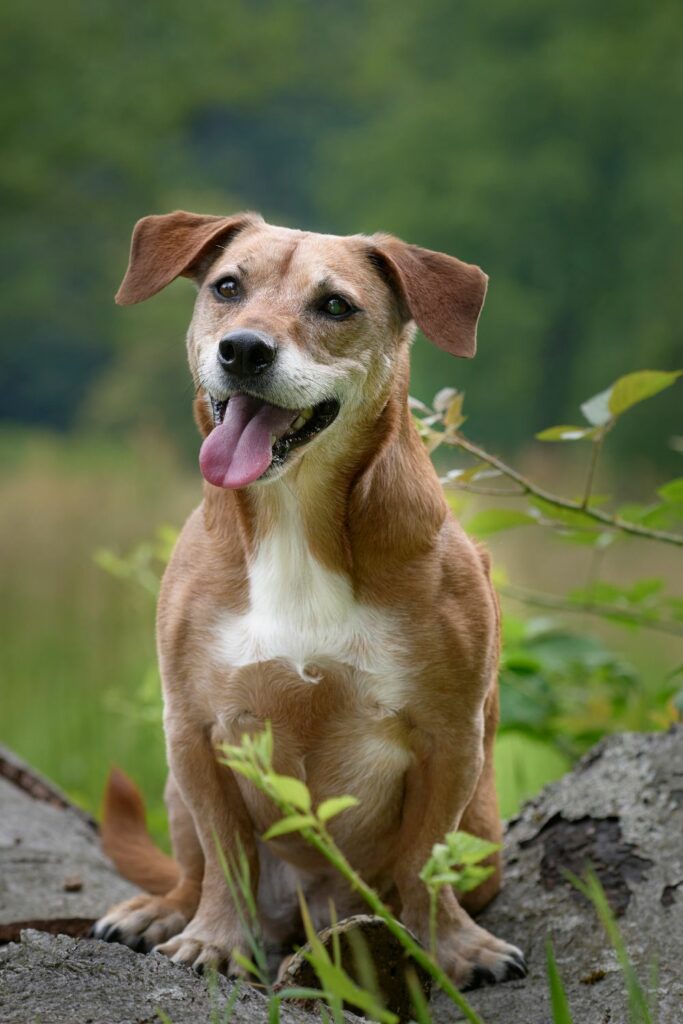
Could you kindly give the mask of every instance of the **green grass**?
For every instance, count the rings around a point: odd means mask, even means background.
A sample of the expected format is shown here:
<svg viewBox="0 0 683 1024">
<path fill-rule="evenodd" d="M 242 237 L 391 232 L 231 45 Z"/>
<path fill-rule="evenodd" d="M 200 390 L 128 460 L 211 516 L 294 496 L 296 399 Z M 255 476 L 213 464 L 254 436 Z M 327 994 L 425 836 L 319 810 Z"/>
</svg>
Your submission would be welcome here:
<svg viewBox="0 0 683 1024">
<path fill-rule="evenodd" d="M 155 660 L 154 603 L 150 596 L 109 576 L 94 563 L 93 552 L 102 545 L 125 549 L 150 532 L 151 524 L 182 521 L 198 495 L 199 482 L 178 467 L 156 438 L 131 448 L 23 434 L 0 434 L 0 466 L 4 480 L 0 513 L 0 621 L 3 627 L 0 648 L 0 740 L 57 782 L 80 804 L 96 812 L 108 767 L 116 761 L 140 783 L 158 819 L 166 767 L 161 726 L 112 709 L 114 695 L 133 700 Z"/>
</svg>

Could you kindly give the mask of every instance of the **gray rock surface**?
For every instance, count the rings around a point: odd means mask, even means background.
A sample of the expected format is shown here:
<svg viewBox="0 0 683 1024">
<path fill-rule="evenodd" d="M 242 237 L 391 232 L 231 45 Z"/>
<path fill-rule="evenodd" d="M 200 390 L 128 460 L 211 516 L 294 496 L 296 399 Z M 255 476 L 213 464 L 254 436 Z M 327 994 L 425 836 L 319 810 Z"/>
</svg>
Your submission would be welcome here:
<svg viewBox="0 0 683 1024">
<path fill-rule="evenodd" d="M 111 863 L 101 851 L 95 822 L 74 806 L 54 787 L 5 750 L 0 749 L 0 941 L 16 940 L 23 928 L 32 927 L 55 933 L 83 934 L 108 905 L 135 894 L 138 890 L 120 877 Z"/>
<path fill-rule="evenodd" d="M 186 967 L 174 964 L 161 954 L 139 955 L 123 946 L 91 940 L 81 940 L 29 930 L 22 933 L 22 942 L 0 949 L 0 1024 L 161 1024 L 160 1010 L 175 1024 L 223 1024 L 225 1006 L 235 986 L 223 978 L 216 978 L 213 987 L 207 980 Z M 234 1024 L 265 1024 L 267 1017 L 265 997 L 246 984 L 238 994 L 231 1020 Z M 321 1019 L 295 1005 L 283 1007 L 281 1024 L 308 1024 Z"/>
<path fill-rule="evenodd" d="M 510 823 L 506 837 L 506 875 L 502 892 L 480 917 L 480 924 L 525 950 L 531 971 L 525 980 L 468 993 L 468 998 L 487 1024 L 549 1024 L 552 1020 L 545 967 L 545 942 L 551 940 L 576 1024 L 627 1024 L 624 978 L 592 907 L 563 876 L 563 868 L 580 875 L 588 863 L 592 864 L 606 891 L 640 980 L 647 983 L 654 962 L 659 968 L 657 1024 L 683 1024 L 683 727 L 679 726 L 664 734 L 625 734 L 602 741 L 570 773 L 527 804 L 519 818 Z M 433 1000 L 434 1015 L 439 1024 L 463 1019 L 440 995 Z"/>
<path fill-rule="evenodd" d="M 658 962 L 657 1024 L 683 1024 L 683 727 L 662 734 L 630 734 L 613 737 L 595 747 L 571 773 L 524 807 L 521 816 L 510 824 L 506 838 L 506 882 L 502 893 L 480 918 L 482 924 L 526 950 L 531 972 L 527 979 L 468 993 L 468 998 L 487 1024 L 551 1024 L 545 964 L 545 942 L 551 939 L 576 1024 L 627 1024 L 624 978 L 592 907 L 565 880 L 563 868 L 580 874 L 590 862 L 604 884 L 640 979 L 647 982 L 653 961 Z M 30 932 L 0 951 L 0 1024 L 124 1024 L 156 1023 L 160 1007 L 174 1024 L 210 1024 L 211 1002 L 205 980 L 157 955 L 144 957 L 119 946 Z M 60 843 L 64 819 L 43 819 L 32 841 L 43 865 Z M 267 1021 L 263 998 L 251 989 L 240 995 L 233 1018 L 237 1022 Z M 437 993 L 431 1003 L 436 1024 L 462 1020 L 457 1010 Z M 312 1022 L 320 1018 L 306 1009 L 293 1007 L 283 1011 L 284 1022 Z M 222 978 L 215 993 L 221 1006 L 233 988 Z M 69 861 L 69 871 L 85 876 L 83 862 Z M 81 821 L 95 843 L 94 830 Z"/>
</svg>

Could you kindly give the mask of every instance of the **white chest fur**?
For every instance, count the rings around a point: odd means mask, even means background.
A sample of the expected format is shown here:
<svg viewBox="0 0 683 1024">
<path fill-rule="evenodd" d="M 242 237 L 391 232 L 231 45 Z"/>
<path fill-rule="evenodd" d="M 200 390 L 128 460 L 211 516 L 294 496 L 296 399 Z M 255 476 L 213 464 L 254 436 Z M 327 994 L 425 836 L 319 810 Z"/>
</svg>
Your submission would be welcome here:
<svg viewBox="0 0 683 1024">
<path fill-rule="evenodd" d="M 406 646 L 400 622 L 390 613 L 357 601 L 349 579 L 344 575 L 330 571 L 314 558 L 308 546 L 296 503 L 292 503 L 270 534 L 260 542 L 250 566 L 249 577 L 250 608 L 245 614 L 224 614 L 218 622 L 216 651 L 219 661 L 237 667 L 275 660 L 287 663 L 304 679 L 316 683 L 327 661 L 351 667 L 368 676 L 379 700 L 397 710 L 405 704 L 408 660 Z"/>
</svg>

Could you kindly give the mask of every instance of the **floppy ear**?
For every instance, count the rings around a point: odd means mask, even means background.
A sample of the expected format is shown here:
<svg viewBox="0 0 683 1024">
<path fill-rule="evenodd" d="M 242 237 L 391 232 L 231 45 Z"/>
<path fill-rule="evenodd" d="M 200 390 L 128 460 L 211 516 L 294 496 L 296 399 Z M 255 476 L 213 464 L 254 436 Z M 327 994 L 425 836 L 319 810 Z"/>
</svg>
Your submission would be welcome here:
<svg viewBox="0 0 683 1024">
<path fill-rule="evenodd" d="M 404 306 L 404 312 L 415 321 L 426 337 L 437 346 L 455 356 L 472 358 L 476 350 L 476 328 L 486 293 L 488 277 L 479 267 L 465 263 L 451 256 L 405 243 L 391 236 L 377 236 L 373 256 L 381 261 Z"/>
<path fill-rule="evenodd" d="M 224 241 L 249 225 L 263 221 L 258 214 L 245 213 L 224 217 L 194 214 L 184 211 L 176 211 L 168 214 L 147 216 L 138 221 L 133 232 L 128 268 L 115 298 L 118 305 L 131 305 L 142 301 L 157 293 L 179 276 L 192 276 L 193 269 L 211 246 L 219 240 Z"/>
</svg>

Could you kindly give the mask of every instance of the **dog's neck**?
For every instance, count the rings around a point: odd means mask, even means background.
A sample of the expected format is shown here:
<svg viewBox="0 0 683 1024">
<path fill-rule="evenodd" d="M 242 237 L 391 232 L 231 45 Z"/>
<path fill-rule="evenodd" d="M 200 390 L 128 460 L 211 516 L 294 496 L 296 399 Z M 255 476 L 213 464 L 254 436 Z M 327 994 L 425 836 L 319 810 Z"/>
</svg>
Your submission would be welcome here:
<svg viewBox="0 0 683 1024">
<path fill-rule="evenodd" d="M 309 452 L 294 469 L 275 482 L 229 492 L 205 484 L 204 513 L 206 527 L 215 538 L 229 544 L 232 551 L 238 538 L 245 564 L 251 562 L 261 543 L 284 523 L 296 521 L 311 554 L 325 569 L 348 576 L 361 590 L 430 548 L 447 512 L 442 490 L 412 419 L 408 404 L 407 373 L 400 374 L 380 412 L 357 420 L 337 451 Z"/>
</svg>

